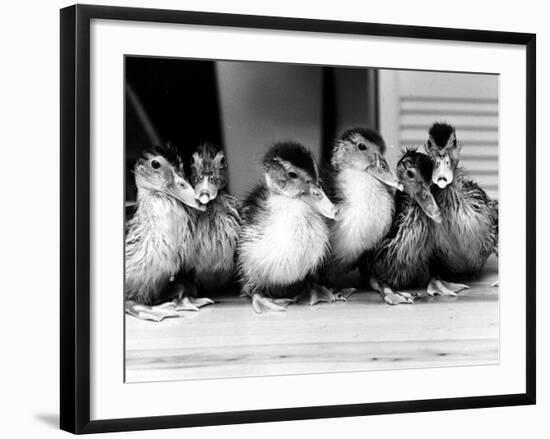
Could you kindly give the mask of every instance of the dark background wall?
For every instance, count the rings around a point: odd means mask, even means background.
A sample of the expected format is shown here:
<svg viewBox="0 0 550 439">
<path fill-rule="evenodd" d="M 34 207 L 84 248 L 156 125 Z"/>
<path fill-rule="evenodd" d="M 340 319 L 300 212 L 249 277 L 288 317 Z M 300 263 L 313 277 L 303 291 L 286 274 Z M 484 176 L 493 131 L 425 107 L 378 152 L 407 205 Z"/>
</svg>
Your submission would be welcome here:
<svg viewBox="0 0 550 439">
<path fill-rule="evenodd" d="M 177 59 L 133 57 L 126 57 L 125 73 L 126 77 L 126 125 L 125 130 L 127 173 L 127 199 L 133 199 L 133 185 L 130 171 L 141 150 L 151 145 L 169 141 L 175 143 L 181 150 L 185 157 L 189 159 L 189 152 L 198 144 L 203 141 L 222 143 L 220 127 L 220 111 L 214 63 L 202 61 L 184 61 Z"/>
<path fill-rule="evenodd" d="M 289 139 L 300 141 L 312 150 L 320 162 L 327 158 L 332 140 L 343 130 L 354 125 L 377 126 L 376 74 L 374 70 L 353 68 L 340 68 L 272 63 L 225 61 L 212 61 L 135 57 L 126 57 L 126 133 L 127 201 L 135 200 L 135 190 L 131 170 L 142 149 L 152 144 L 168 141 L 175 142 L 186 159 L 199 143 L 205 141 L 218 143 L 225 149 L 229 166 L 229 190 L 237 196 L 243 196 L 260 177 L 259 164 L 266 149 L 275 141 Z"/>
</svg>

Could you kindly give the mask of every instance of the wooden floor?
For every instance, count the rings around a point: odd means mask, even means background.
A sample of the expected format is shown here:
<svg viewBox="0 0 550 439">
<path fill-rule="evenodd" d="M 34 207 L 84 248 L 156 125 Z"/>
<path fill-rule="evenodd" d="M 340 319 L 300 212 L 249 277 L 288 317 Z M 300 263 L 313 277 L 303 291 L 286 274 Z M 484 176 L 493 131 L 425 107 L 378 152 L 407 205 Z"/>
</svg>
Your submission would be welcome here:
<svg viewBox="0 0 550 439">
<path fill-rule="evenodd" d="M 430 298 L 421 290 L 415 305 L 387 306 L 378 295 L 371 291 L 363 291 L 352 296 L 347 303 L 322 304 L 312 307 L 305 305 L 289 305 L 287 312 L 256 315 L 248 299 L 236 297 L 220 297 L 215 305 L 204 308 L 199 312 L 186 312 L 183 318 L 168 319 L 158 323 L 142 321 L 126 315 L 126 381 L 130 382 L 272 375 L 306 373 L 489 364 L 498 363 L 499 324 L 498 287 L 489 286 L 497 279 L 496 260 L 490 260 L 481 278 L 470 282 L 471 289 L 463 291 L 455 298 L 440 297 Z"/>
</svg>

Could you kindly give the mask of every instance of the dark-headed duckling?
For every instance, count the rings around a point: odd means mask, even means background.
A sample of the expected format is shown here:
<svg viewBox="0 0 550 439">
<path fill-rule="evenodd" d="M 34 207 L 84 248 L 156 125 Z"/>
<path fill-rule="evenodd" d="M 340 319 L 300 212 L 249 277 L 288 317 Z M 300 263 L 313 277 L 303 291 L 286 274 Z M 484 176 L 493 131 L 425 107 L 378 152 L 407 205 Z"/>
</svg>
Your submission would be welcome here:
<svg viewBox="0 0 550 439">
<path fill-rule="evenodd" d="M 127 233 L 125 243 L 125 286 L 126 312 L 139 318 L 158 321 L 168 317 L 180 315 L 175 303 L 170 302 L 157 306 L 152 306 L 172 298 L 167 295 L 168 286 L 178 273 L 190 269 L 193 258 L 193 238 L 192 209 L 202 209 L 195 197 L 195 193 L 191 185 L 185 178 L 182 161 L 174 147 L 169 145 L 165 147 L 154 147 L 145 151 L 135 164 L 134 171 L 137 190 L 137 210 L 127 225 Z"/>
<path fill-rule="evenodd" d="M 192 169 L 191 180 L 195 188 L 196 197 L 206 210 L 196 214 L 194 233 L 195 250 L 193 261 L 193 268 L 196 284 L 201 289 L 209 291 L 217 291 L 224 287 L 228 287 L 233 279 L 235 253 L 240 227 L 240 217 L 238 211 L 238 200 L 228 194 L 226 190 L 227 178 L 227 165 L 224 153 L 220 147 L 208 143 L 204 143 L 198 147 L 192 156 Z"/>
<path fill-rule="evenodd" d="M 390 233 L 385 237 L 376 250 L 372 259 L 370 284 L 372 288 L 380 293 L 385 301 L 390 304 L 413 303 L 413 297 L 407 293 L 396 290 L 421 286 L 425 288 L 430 280 L 430 264 L 433 256 L 434 248 L 433 236 L 434 224 L 441 222 L 441 213 L 430 190 L 432 171 L 432 164 L 429 157 L 412 149 L 407 149 L 397 164 L 397 175 L 403 185 L 403 192 L 396 193 L 396 211 Z"/>
<path fill-rule="evenodd" d="M 394 188 L 403 189 L 384 157 L 386 146 L 384 140 L 376 131 L 366 128 L 355 128 L 347 131 L 334 144 L 331 159 L 331 165 L 327 173 L 327 193 L 338 209 L 338 217 L 330 226 L 331 255 L 324 270 L 325 281 L 330 283 L 330 279 L 356 267 L 361 257 L 365 258 L 365 253 L 373 250 L 390 229 L 394 212 Z M 352 288 L 347 292 L 354 292 Z"/>
<path fill-rule="evenodd" d="M 321 187 L 317 165 L 311 152 L 297 142 L 282 142 L 274 145 L 265 155 L 263 161 L 263 181 L 247 198 L 243 205 L 242 214 L 242 228 L 237 252 L 238 270 L 244 293 L 251 297 L 255 311 L 260 312 L 264 310 L 284 311 L 287 304 L 306 289 L 311 288 L 311 294 L 316 294 L 316 287 L 312 283 L 329 252 L 329 229 L 324 217 L 334 219 L 337 211 Z"/>
<path fill-rule="evenodd" d="M 468 286 L 442 281 L 439 276 L 450 278 L 461 278 L 478 274 L 491 254 L 498 253 L 498 202 L 490 199 L 477 183 L 465 175 L 462 169 L 458 167 L 461 146 L 457 139 L 455 128 L 447 123 L 434 123 L 429 132 L 429 137 L 425 147 L 433 162 L 432 191 L 441 210 L 443 220 L 434 232 L 436 256 L 434 260 L 434 271 L 438 276 L 430 283 L 429 294 L 454 295 L 458 291 Z"/>
</svg>

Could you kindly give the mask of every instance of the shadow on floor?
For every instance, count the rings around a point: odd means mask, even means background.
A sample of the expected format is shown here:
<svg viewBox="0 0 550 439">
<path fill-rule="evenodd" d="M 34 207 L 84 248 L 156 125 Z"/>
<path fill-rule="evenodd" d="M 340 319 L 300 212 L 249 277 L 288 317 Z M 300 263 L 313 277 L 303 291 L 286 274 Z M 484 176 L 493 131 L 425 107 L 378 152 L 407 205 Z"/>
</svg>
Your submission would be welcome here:
<svg viewBox="0 0 550 439">
<path fill-rule="evenodd" d="M 57 414 L 53 414 L 49 413 L 51 414 L 34 414 L 34 417 L 50 428 L 59 429 L 59 415 Z"/>
</svg>

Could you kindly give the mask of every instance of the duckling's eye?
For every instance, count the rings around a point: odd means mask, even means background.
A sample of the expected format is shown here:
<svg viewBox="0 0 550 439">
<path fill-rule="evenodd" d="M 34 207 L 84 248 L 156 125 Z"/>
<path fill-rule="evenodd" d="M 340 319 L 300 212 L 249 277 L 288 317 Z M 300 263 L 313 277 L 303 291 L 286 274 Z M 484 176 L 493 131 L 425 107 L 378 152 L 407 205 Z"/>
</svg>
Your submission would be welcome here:
<svg viewBox="0 0 550 439">
<path fill-rule="evenodd" d="M 409 178 L 413 178 L 415 174 L 414 173 L 412 170 L 408 169 L 406 172 L 406 176 Z"/>
<path fill-rule="evenodd" d="M 362 143 L 358 143 L 358 145 L 357 145 L 359 150 L 364 151 L 368 148 L 367 147 L 364 143 L 360 142 Z"/>
<path fill-rule="evenodd" d="M 387 169 L 387 165 L 384 163 L 382 161 L 380 165 L 383 170 L 386 170 Z"/>
<path fill-rule="evenodd" d="M 159 169 L 161 165 L 160 164 L 157 160 L 152 160 L 151 163 L 151 167 L 152 165 L 153 169 Z"/>
<path fill-rule="evenodd" d="M 291 171 L 289 173 L 288 171 L 288 176 L 293 179 L 299 178 L 298 177 L 298 176 L 295 172 Z"/>
<path fill-rule="evenodd" d="M 223 156 L 220 160 L 220 163 L 223 167 L 226 163 L 225 156 L 224 158 Z"/>
<path fill-rule="evenodd" d="M 322 198 L 321 193 L 319 190 L 315 189 L 313 189 L 311 193 L 314 198 L 316 199 L 320 199 Z"/>
</svg>

